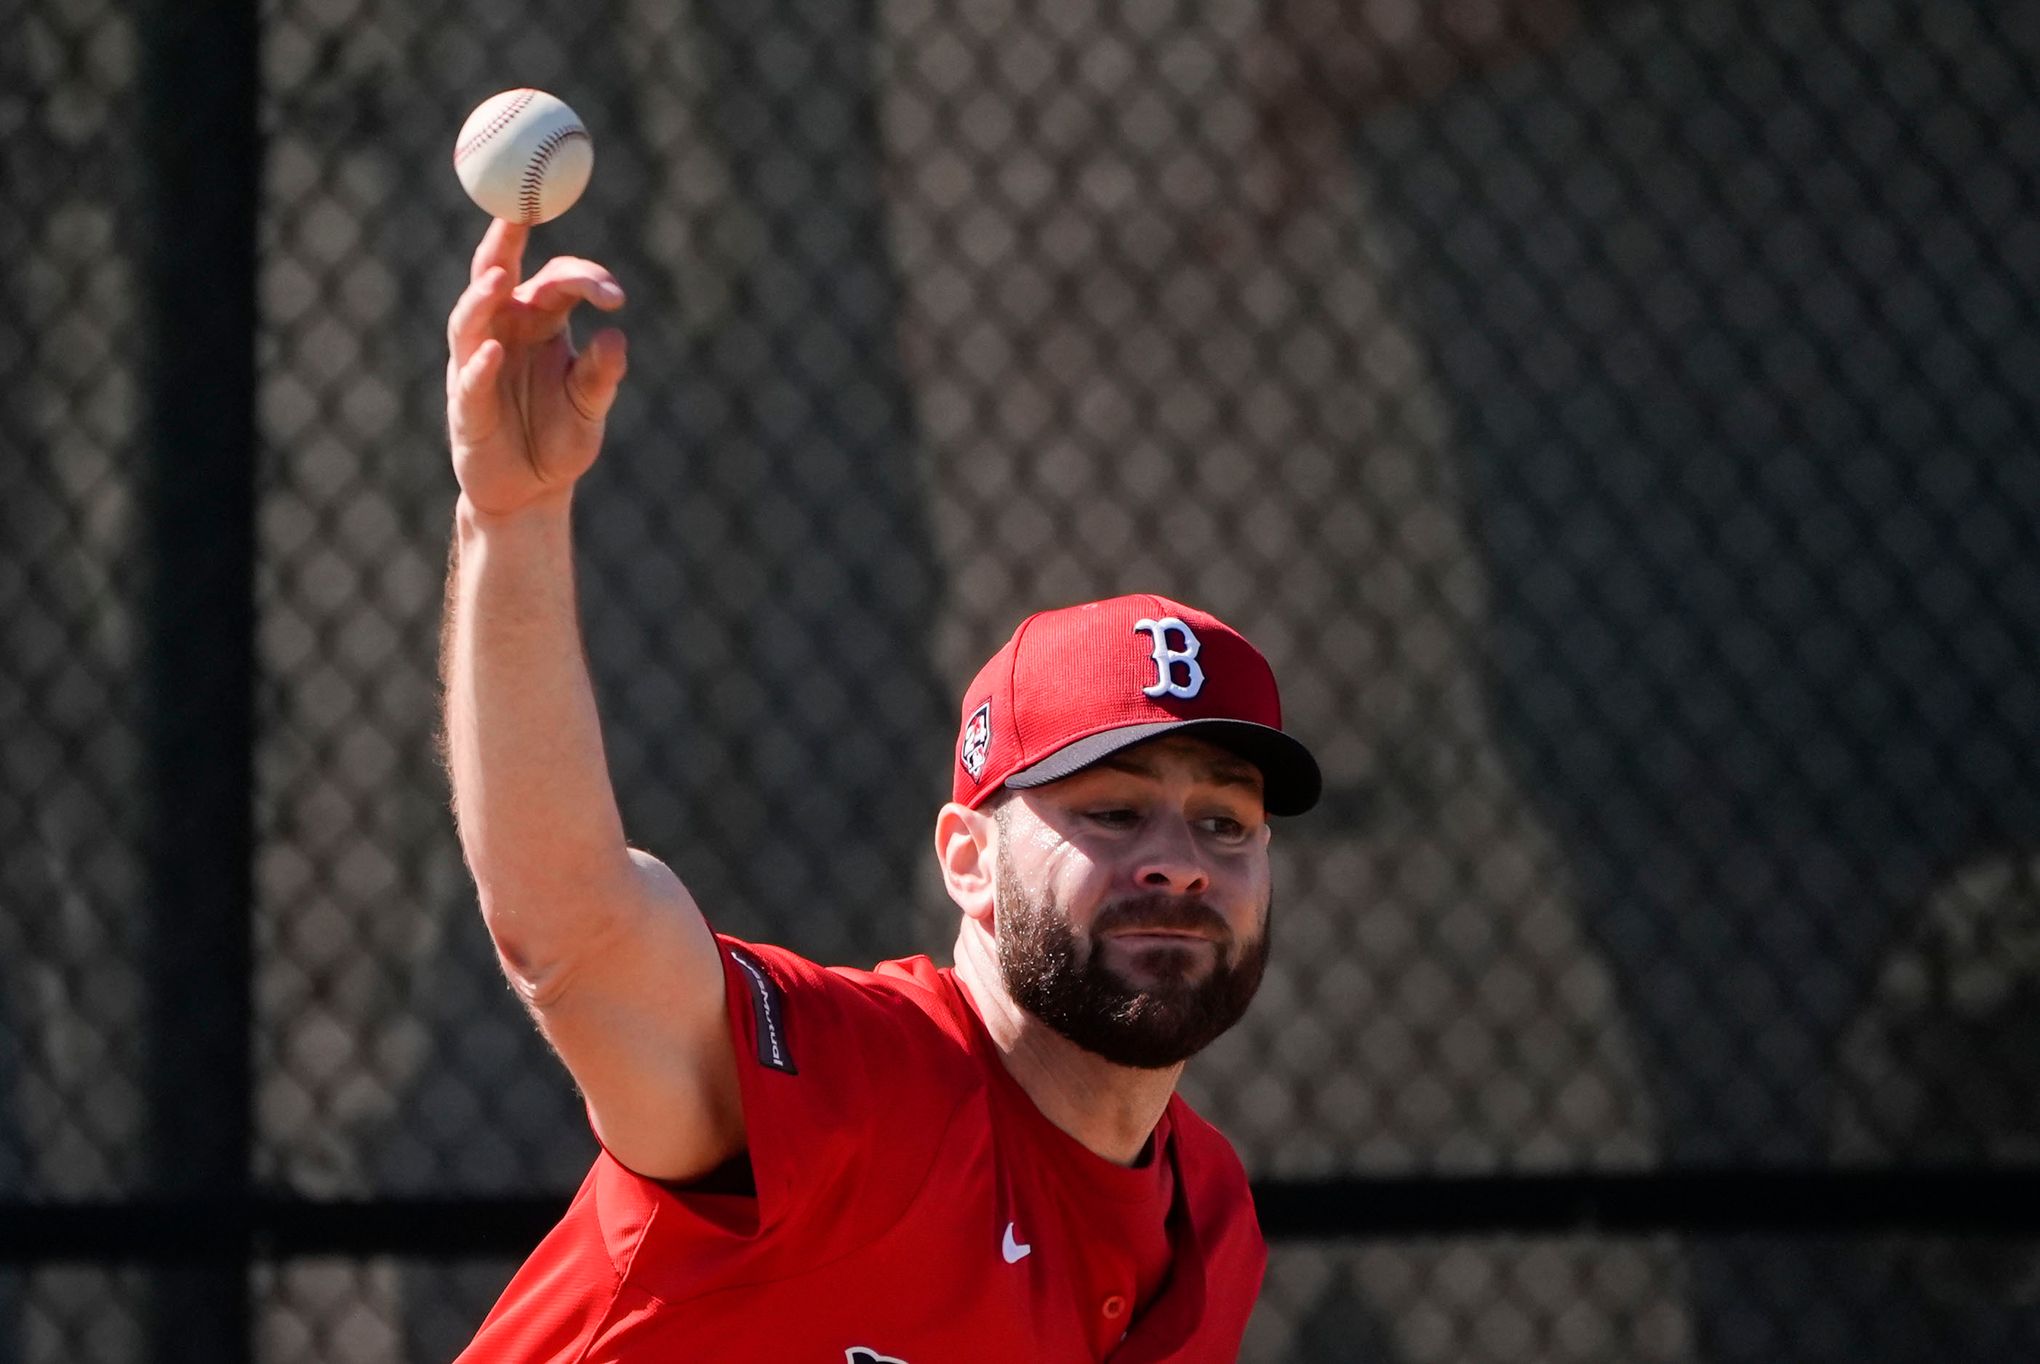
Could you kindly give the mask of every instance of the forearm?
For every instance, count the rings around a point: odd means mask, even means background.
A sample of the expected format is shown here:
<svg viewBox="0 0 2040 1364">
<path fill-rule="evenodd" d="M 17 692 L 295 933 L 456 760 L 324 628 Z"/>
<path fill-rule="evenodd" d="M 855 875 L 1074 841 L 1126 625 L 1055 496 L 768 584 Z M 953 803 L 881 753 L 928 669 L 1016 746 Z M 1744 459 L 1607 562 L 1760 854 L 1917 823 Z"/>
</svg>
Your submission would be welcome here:
<svg viewBox="0 0 2040 1364">
<path fill-rule="evenodd" d="M 607 769 L 597 709 L 582 646 L 574 588 L 569 502 L 564 496 L 504 517 L 484 517 L 463 497 L 457 509 L 442 662 L 447 756 L 461 841 L 492 936 L 519 985 L 536 990 L 548 977 L 571 969 L 575 949 L 603 940 L 633 897 L 629 890 L 634 875 Z"/>
</svg>

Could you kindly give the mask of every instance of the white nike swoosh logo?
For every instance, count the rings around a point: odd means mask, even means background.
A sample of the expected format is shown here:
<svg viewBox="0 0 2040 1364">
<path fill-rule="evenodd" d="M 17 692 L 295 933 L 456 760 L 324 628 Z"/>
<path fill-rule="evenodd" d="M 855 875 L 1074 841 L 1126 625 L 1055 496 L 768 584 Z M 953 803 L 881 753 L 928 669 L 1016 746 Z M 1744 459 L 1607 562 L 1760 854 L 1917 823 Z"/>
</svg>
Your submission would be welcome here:
<svg viewBox="0 0 2040 1364">
<path fill-rule="evenodd" d="M 1005 1229 L 1002 1247 L 1002 1253 L 1007 1264 L 1016 1263 L 1031 1252 L 1031 1245 L 1020 1243 L 1015 1238 L 1015 1225 L 1011 1221 Z"/>
</svg>

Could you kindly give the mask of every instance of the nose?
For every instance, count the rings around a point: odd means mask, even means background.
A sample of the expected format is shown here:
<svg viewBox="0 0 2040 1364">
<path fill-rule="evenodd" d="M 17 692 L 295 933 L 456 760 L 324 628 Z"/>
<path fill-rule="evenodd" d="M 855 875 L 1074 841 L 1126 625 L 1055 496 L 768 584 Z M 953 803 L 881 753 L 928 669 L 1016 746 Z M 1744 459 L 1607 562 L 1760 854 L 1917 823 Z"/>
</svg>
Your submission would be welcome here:
<svg viewBox="0 0 2040 1364">
<path fill-rule="evenodd" d="M 1202 895 L 1209 888 L 1210 878 L 1191 828 L 1185 820 L 1155 820 L 1152 831 L 1139 850 L 1135 879 L 1142 890 L 1186 896 Z"/>
</svg>

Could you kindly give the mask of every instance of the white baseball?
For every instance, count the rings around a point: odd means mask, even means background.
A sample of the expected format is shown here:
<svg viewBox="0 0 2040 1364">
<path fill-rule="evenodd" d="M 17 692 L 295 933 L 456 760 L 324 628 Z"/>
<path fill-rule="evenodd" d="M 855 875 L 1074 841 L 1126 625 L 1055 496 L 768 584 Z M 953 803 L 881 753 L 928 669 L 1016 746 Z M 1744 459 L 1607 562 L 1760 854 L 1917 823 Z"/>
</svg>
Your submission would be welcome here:
<svg viewBox="0 0 2040 1364">
<path fill-rule="evenodd" d="M 522 87 L 492 96 L 471 113 L 460 130 L 454 153 L 454 168 L 467 194 L 493 217 L 529 226 L 557 218 L 575 203 L 589 182 L 593 163 L 592 140 L 578 116 L 563 101 L 542 91 Z"/>
</svg>

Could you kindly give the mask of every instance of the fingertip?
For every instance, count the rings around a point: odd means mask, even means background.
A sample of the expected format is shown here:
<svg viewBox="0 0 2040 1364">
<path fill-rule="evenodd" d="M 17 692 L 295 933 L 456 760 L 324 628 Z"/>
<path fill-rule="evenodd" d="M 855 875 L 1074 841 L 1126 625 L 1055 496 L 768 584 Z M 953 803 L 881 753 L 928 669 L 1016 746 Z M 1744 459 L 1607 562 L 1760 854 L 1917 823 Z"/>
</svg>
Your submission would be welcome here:
<svg viewBox="0 0 2040 1364">
<path fill-rule="evenodd" d="M 529 228 L 494 217 L 475 251 L 471 267 L 471 279 L 479 281 L 490 268 L 502 268 L 514 275 L 521 267 L 523 249 Z"/>
<path fill-rule="evenodd" d="M 611 282 L 579 276 L 563 276 L 547 281 L 532 297 L 535 306 L 556 307 L 585 302 L 604 312 L 615 311 L 624 305 L 622 290 Z"/>
<path fill-rule="evenodd" d="M 518 263 L 520 267 L 530 234 L 530 227 L 521 223 L 499 220 L 502 224 L 501 244 L 505 259 Z"/>
<path fill-rule="evenodd" d="M 625 333 L 616 328 L 605 328 L 591 339 L 591 345 L 599 348 L 601 364 L 606 375 L 619 379 L 628 365 L 628 343 Z"/>
<path fill-rule="evenodd" d="M 572 381 L 577 392 L 582 395 L 584 413 L 595 420 L 604 417 L 612 406 L 627 367 L 627 344 L 620 330 L 609 328 L 598 332 L 590 339 L 580 358 Z"/>
</svg>

